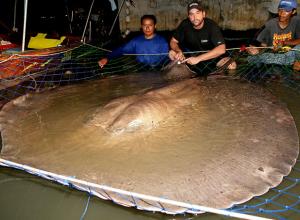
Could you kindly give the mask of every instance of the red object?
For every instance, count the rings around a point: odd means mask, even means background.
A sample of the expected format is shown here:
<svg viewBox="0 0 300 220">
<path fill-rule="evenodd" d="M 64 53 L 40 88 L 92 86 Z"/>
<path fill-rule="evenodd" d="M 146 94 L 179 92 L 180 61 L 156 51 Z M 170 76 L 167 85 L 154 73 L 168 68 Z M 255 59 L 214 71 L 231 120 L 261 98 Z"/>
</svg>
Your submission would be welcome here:
<svg viewBox="0 0 300 220">
<path fill-rule="evenodd" d="M 17 45 L 12 43 L 10 44 L 4 45 L 0 45 L 0 51 L 2 51 L 10 49 L 20 47 Z"/>
<path fill-rule="evenodd" d="M 20 54 L 9 55 L 7 54 L 0 54 L 0 79 L 10 78 L 13 77 L 33 73 L 45 69 L 48 65 L 52 64 L 57 61 L 57 57 L 61 55 L 60 51 L 61 52 L 65 51 L 68 48 L 62 47 L 58 47 L 60 48 L 55 48 L 31 51 Z"/>
<path fill-rule="evenodd" d="M 246 46 L 245 45 L 241 45 L 240 50 L 240 52 L 244 52 L 246 50 Z"/>
</svg>

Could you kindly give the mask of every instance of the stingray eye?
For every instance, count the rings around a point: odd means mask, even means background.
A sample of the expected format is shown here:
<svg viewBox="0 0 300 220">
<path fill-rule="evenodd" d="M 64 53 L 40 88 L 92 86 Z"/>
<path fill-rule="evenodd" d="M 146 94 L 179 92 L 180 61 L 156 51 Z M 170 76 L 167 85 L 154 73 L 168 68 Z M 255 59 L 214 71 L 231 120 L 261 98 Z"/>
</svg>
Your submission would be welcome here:
<svg viewBox="0 0 300 220">
<path fill-rule="evenodd" d="M 138 119 L 131 121 L 128 125 L 129 130 L 135 130 L 140 127 L 143 123 L 144 122 Z"/>
</svg>

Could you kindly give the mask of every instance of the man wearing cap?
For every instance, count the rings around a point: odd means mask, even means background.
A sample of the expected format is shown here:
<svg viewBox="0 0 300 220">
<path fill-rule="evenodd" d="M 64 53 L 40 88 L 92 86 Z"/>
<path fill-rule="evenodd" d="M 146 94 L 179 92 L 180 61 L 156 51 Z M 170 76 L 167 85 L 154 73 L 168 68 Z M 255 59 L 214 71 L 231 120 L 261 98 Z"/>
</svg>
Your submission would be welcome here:
<svg viewBox="0 0 300 220">
<path fill-rule="evenodd" d="M 297 7 L 297 0 L 280 0 L 278 7 L 278 18 L 274 18 L 270 20 L 265 24 L 265 28 L 261 31 L 257 38 L 257 39 L 263 47 L 273 47 L 274 51 L 279 51 L 283 49 L 289 50 L 290 48 L 294 47 L 294 49 L 300 49 L 300 16 L 295 16 Z M 294 50 L 283 53 L 266 53 L 259 56 L 254 57 L 250 58 L 249 62 L 256 62 L 258 57 L 261 63 L 270 64 L 293 65 L 295 62 L 299 62 L 300 58 L 299 52 Z M 249 48 L 249 53 L 253 55 L 257 54 L 260 51 L 255 48 Z M 293 66 L 297 66 L 297 63 Z"/>
<path fill-rule="evenodd" d="M 171 39 L 170 44 L 171 49 L 169 52 L 169 56 L 171 60 L 183 61 L 191 65 L 196 65 L 203 70 L 200 66 L 202 63 L 204 67 L 210 63 L 208 62 L 204 62 L 221 56 L 226 52 L 226 48 L 224 39 L 220 29 L 216 23 L 210 19 L 206 17 L 206 13 L 204 7 L 198 2 L 196 1 L 189 4 L 187 9 L 188 11 L 188 18 L 182 21 L 181 23 L 175 31 Z M 205 51 L 204 53 L 200 53 L 200 55 L 190 57 L 186 59 L 183 51 Z"/>
</svg>

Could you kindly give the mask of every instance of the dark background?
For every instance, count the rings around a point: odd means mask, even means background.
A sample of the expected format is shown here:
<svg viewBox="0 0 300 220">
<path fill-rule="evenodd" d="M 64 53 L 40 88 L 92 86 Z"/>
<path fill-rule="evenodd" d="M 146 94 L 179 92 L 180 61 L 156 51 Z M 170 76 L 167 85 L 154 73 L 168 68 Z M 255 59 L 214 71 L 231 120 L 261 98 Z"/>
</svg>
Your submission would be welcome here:
<svg viewBox="0 0 300 220">
<path fill-rule="evenodd" d="M 79 41 L 83 33 L 89 10 L 93 0 L 51 0 L 47 1 L 43 0 L 28 0 L 27 25 L 27 43 L 31 36 L 35 36 L 39 32 L 48 33 L 47 38 L 58 38 L 62 35 L 71 36 L 76 36 Z M 119 25 L 118 19 L 111 35 L 112 36 L 108 36 L 110 29 L 117 14 L 117 10 L 113 11 L 112 12 L 109 0 L 95 0 L 91 15 L 91 23 L 92 43 L 96 45 L 108 42 L 108 48 L 111 49 L 127 41 L 138 34 L 137 32 L 130 34 L 125 40 L 121 37 Z M 18 33 L 12 32 L 14 17 L 14 8 L 15 0 L 1 0 L 0 9 L 0 34 L 6 34 L 13 43 L 21 43 L 24 14 L 24 0 L 17 0 L 17 15 L 16 26 L 18 29 Z M 223 31 L 225 38 L 230 39 L 226 42 L 228 47 L 238 47 L 242 44 L 248 44 L 255 35 L 257 30 L 240 31 L 224 30 Z M 169 40 L 171 38 L 172 32 L 170 31 L 160 32 L 164 36 Z M 88 33 L 88 28 L 86 31 L 86 37 Z"/>
<path fill-rule="evenodd" d="M 90 7 L 92 3 L 92 0 L 52 0 L 48 1 L 40 0 L 28 0 L 27 25 L 27 34 L 32 36 L 39 32 L 48 33 L 50 38 L 61 35 L 68 35 L 70 34 L 80 36 L 82 35 Z M 107 0 L 95 0 L 92 11 L 91 23 L 93 41 L 104 40 L 100 38 L 106 38 L 114 20 L 118 10 L 112 11 L 110 2 Z M 14 16 L 14 8 L 15 0 L 1 0 L 0 13 L 0 34 L 9 34 L 14 35 L 11 32 L 13 26 Z M 17 9 L 16 26 L 20 35 L 22 34 L 24 15 L 24 0 L 17 0 Z M 119 34 L 118 21 L 113 31 L 113 35 Z"/>
</svg>

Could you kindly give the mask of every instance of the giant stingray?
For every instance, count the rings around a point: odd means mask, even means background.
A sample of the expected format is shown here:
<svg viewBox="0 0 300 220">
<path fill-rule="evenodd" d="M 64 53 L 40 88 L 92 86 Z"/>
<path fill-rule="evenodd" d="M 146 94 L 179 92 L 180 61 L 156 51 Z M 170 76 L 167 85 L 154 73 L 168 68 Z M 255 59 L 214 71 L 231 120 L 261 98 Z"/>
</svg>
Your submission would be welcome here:
<svg viewBox="0 0 300 220">
<path fill-rule="evenodd" d="M 10 160 L 68 176 L 72 176 L 92 182 L 139 193 L 217 208 L 227 208 L 235 204 L 244 202 L 255 196 L 260 195 L 279 184 L 284 176 L 288 175 L 298 156 L 299 146 L 298 135 L 294 121 L 286 106 L 262 87 L 252 84 L 230 79 L 216 79 L 200 80 L 195 78 L 167 83 L 157 74 L 149 76 L 143 75 L 124 76 L 105 79 L 80 85 L 64 87 L 35 94 L 28 94 L 6 104 L 1 111 L 0 120 L 3 143 L 1 157 Z M 170 72 L 177 74 L 179 66 L 175 66 Z M 110 195 L 111 199 L 122 200 L 119 196 Z M 188 70 L 180 66 L 180 73 Z M 123 205 L 131 202 L 124 200 Z"/>
</svg>

